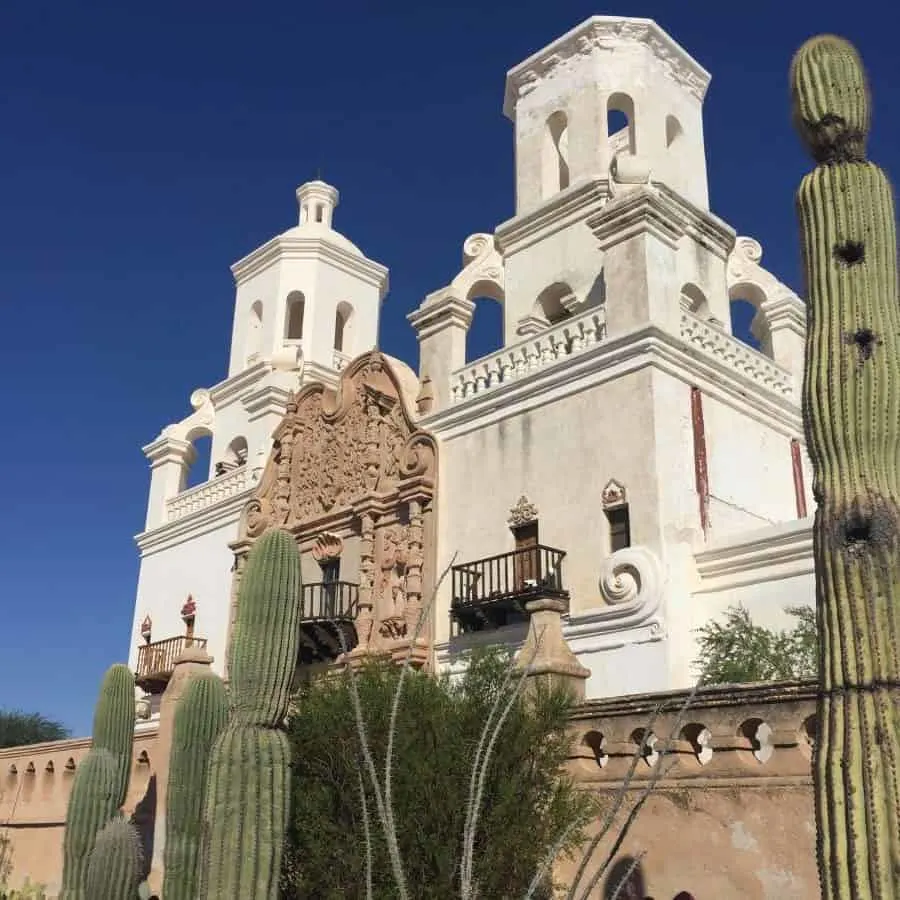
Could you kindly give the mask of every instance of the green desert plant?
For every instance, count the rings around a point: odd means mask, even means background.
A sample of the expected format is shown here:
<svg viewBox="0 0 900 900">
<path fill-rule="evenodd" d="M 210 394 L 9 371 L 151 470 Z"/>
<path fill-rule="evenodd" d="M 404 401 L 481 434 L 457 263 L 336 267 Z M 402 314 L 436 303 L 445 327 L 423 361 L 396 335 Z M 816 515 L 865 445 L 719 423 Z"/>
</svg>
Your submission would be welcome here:
<svg viewBox="0 0 900 900">
<path fill-rule="evenodd" d="M 120 815 L 111 819 L 98 834 L 89 858 L 85 881 L 87 899 L 92 900 L 137 900 L 143 864 L 140 842 L 133 825 Z"/>
<path fill-rule="evenodd" d="M 134 678 L 127 666 L 117 663 L 107 671 L 102 682 L 93 722 L 92 748 L 77 769 L 67 809 L 63 848 L 63 866 L 61 900 L 82 900 L 85 896 L 85 881 L 90 853 L 99 832 L 124 804 L 127 791 L 134 736 Z"/>
<path fill-rule="evenodd" d="M 167 795 L 163 896 L 168 900 L 195 900 L 199 881 L 199 862 L 206 783 L 212 746 L 226 724 L 228 716 L 228 700 L 223 680 L 211 672 L 203 671 L 190 679 L 177 705 L 174 717 Z"/>
<path fill-rule="evenodd" d="M 291 821 L 285 857 L 283 898 L 339 898 L 360 896 L 371 858 L 372 897 L 394 900 L 396 893 L 384 832 L 360 814 L 362 807 L 375 813 L 378 803 L 368 778 L 360 792 L 361 750 L 349 679 L 355 677 L 376 767 L 384 770 L 392 708 L 400 673 L 396 666 L 372 664 L 355 676 L 348 671 L 335 678 L 315 681 L 301 688 L 289 729 L 294 756 Z M 511 699 L 517 683 L 507 677 L 510 664 L 507 651 L 496 649 L 475 654 L 464 674 L 457 680 L 410 671 L 395 724 L 393 806 L 399 849 L 413 897 L 429 900 L 458 897 L 460 842 L 465 823 L 472 765 L 480 737 L 495 698 Z M 524 895 L 541 860 L 563 831 L 571 825 L 561 852 L 572 853 L 584 839 L 584 827 L 596 811 L 593 798 L 579 791 L 563 770 L 573 741 L 567 723 L 573 702 L 567 693 L 542 687 L 525 698 L 520 695 L 507 716 L 488 768 L 483 791 L 483 811 L 474 842 L 483 849 L 475 861 L 474 876 L 484 897 Z"/>
<path fill-rule="evenodd" d="M 260 537 L 250 551 L 241 583 L 230 651 L 230 719 L 212 748 L 205 803 L 201 897 L 211 900 L 232 896 L 244 900 L 277 900 L 285 833 L 288 824 L 290 777 L 290 747 L 284 728 L 298 652 L 301 583 L 299 550 L 293 537 L 281 530 L 273 530 Z"/>
<path fill-rule="evenodd" d="M 118 794 L 118 762 L 108 750 L 98 749 L 88 753 L 77 769 L 67 809 L 64 837 L 62 887 L 60 900 L 86 900 L 85 882 L 90 854 L 97 836 L 105 825 L 119 811 Z"/>
<path fill-rule="evenodd" d="M 746 608 L 738 604 L 727 609 L 722 621 L 712 620 L 697 630 L 699 655 L 695 663 L 702 684 L 726 684 L 815 678 L 817 674 L 817 639 L 815 609 L 808 606 L 786 607 L 784 611 L 798 620 L 796 626 L 789 630 L 774 631 L 755 624 Z"/>
<path fill-rule="evenodd" d="M 816 167 L 804 177 L 796 196 L 807 291 L 808 319 L 803 405 L 807 444 L 814 471 L 817 508 L 813 530 L 821 677 L 813 770 L 818 831 L 817 853 L 822 893 L 827 900 L 897 900 L 900 896 L 900 481 L 898 465 L 900 438 L 900 304 L 898 298 L 896 226 L 892 189 L 884 172 L 865 157 L 870 122 L 869 91 L 862 63 L 854 47 L 842 38 L 826 35 L 807 40 L 794 57 L 790 74 L 794 121 Z"/>
</svg>

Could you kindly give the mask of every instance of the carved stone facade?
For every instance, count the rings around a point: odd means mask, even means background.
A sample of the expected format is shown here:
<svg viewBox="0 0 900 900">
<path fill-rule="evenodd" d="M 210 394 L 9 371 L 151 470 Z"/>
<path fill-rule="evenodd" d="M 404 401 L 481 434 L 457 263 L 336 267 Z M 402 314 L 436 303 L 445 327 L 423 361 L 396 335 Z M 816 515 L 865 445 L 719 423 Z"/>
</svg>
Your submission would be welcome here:
<svg viewBox="0 0 900 900">
<path fill-rule="evenodd" d="M 429 434 L 415 427 L 412 409 L 388 358 L 376 351 L 359 357 L 344 370 L 336 391 L 320 383 L 307 386 L 289 398 L 285 417 L 274 433 L 273 448 L 256 493 L 244 508 L 238 540 L 232 546 L 236 557 L 232 595 L 232 623 L 237 601 L 237 590 L 247 552 L 253 541 L 270 528 L 284 528 L 295 535 L 302 551 L 320 562 L 340 556 L 344 544 L 351 538 L 359 541 L 357 636 L 360 641 L 351 658 L 373 653 L 402 658 L 412 645 L 416 664 L 428 663 L 431 643 L 429 627 L 417 628 L 423 608 L 423 591 L 429 591 L 434 581 L 434 544 L 433 505 L 436 477 L 436 443 Z"/>
</svg>

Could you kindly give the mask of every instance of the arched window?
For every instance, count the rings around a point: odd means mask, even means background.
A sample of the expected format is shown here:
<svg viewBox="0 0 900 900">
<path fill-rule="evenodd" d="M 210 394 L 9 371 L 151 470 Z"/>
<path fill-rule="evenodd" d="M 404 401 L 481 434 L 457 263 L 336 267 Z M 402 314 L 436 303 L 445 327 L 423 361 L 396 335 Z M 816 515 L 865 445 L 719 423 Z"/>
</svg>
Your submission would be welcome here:
<svg viewBox="0 0 900 900">
<path fill-rule="evenodd" d="M 251 305 L 248 317 L 245 344 L 245 364 L 250 365 L 257 361 L 262 345 L 262 329 L 263 307 L 261 301 L 257 300 Z"/>
<path fill-rule="evenodd" d="M 666 127 L 666 147 L 669 148 L 673 146 L 683 133 L 683 129 L 680 122 L 675 116 L 670 114 L 666 116 L 665 129 Z"/>
<path fill-rule="evenodd" d="M 707 299 L 702 290 L 696 285 L 692 283 L 687 283 L 682 286 L 680 294 L 680 305 L 682 309 L 699 317 L 705 319 L 710 318 L 710 312 Z"/>
<path fill-rule="evenodd" d="M 211 453 L 212 433 L 207 427 L 198 427 L 188 433 L 186 439 L 192 443 L 194 452 L 192 459 L 186 463 L 182 473 L 182 482 L 181 491 L 205 483 L 209 478 Z"/>
<path fill-rule="evenodd" d="M 492 353 L 504 347 L 503 331 L 504 327 L 503 318 L 503 305 L 491 297 L 476 294 L 467 298 L 476 303 L 472 320 L 466 336 L 466 352 L 465 357 L 467 363 Z"/>
<path fill-rule="evenodd" d="M 568 151 L 568 133 L 567 116 L 563 111 L 557 111 L 550 116 L 545 125 L 542 153 L 542 193 L 545 200 L 568 187 L 570 182 Z"/>
<path fill-rule="evenodd" d="M 304 316 L 305 308 L 305 299 L 303 293 L 299 291 L 293 291 L 287 296 L 286 311 L 286 316 L 285 339 L 289 341 L 300 341 L 303 337 Z"/>
<path fill-rule="evenodd" d="M 248 446 L 246 440 L 242 435 L 233 439 L 228 446 L 222 459 L 217 462 L 215 466 L 215 475 L 219 476 L 242 466 L 246 464 L 248 453 Z"/>
<path fill-rule="evenodd" d="M 617 92 L 610 95 L 607 102 L 607 134 L 613 157 L 620 152 L 636 154 L 636 148 L 634 114 L 634 102 L 630 96 L 621 92 Z"/>
<path fill-rule="evenodd" d="M 344 353 L 349 353 L 353 351 L 352 344 L 353 307 L 349 303 L 341 301 L 337 307 L 335 314 L 334 335 L 333 346 L 335 350 Z"/>
<path fill-rule="evenodd" d="M 743 342 L 767 356 L 772 357 L 771 339 L 767 323 L 761 311 L 762 306 L 766 298 L 761 288 L 752 283 L 740 283 L 732 286 L 729 291 L 731 325 L 733 335 Z"/>
</svg>

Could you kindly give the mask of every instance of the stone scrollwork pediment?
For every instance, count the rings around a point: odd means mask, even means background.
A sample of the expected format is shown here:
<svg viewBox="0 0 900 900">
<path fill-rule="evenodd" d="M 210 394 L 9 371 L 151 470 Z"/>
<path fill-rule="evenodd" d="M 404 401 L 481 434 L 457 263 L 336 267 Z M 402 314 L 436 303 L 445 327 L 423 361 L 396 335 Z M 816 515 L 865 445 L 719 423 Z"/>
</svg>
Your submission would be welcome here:
<svg viewBox="0 0 900 900">
<path fill-rule="evenodd" d="M 396 493 L 404 483 L 417 478 L 434 481 L 436 448 L 433 438 L 425 432 L 417 430 L 404 403 L 401 389 L 388 360 L 375 350 L 355 360 L 343 372 L 337 390 L 330 390 L 320 383 L 309 385 L 289 397 L 285 416 L 275 432 L 273 446 L 255 496 L 246 506 L 241 530 L 246 537 L 256 537 L 269 527 L 295 528 L 351 508 L 366 496 L 386 497 Z"/>
</svg>

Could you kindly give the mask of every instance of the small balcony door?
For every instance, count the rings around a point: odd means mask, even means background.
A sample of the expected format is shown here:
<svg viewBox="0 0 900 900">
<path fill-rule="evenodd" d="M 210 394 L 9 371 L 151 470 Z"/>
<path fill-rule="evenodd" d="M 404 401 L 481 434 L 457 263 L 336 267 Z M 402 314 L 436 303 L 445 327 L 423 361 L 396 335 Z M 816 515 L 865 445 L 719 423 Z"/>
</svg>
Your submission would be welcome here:
<svg viewBox="0 0 900 900">
<path fill-rule="evenodd" d="M 534 521 L 517 527 L 513 529 L 516 554 L 514 558 L 514 589 L 518 592 L 526 590 L 531 583 L 540 581 L 538 544 L 539 540 L 538 531 L 538 522 Z"/>
<path fill-rule="evenodd" d="M 340 562 L 339 558 L 324 561 L 321 565 L 322 572 L 323 612 L 326 617 L 336 617 L 339 586 L 340 568 Z"/>
</svg>

